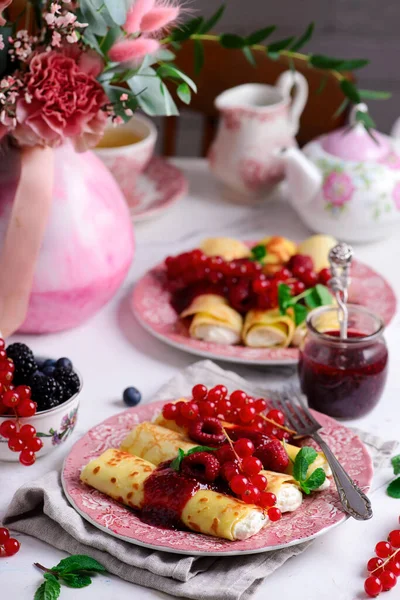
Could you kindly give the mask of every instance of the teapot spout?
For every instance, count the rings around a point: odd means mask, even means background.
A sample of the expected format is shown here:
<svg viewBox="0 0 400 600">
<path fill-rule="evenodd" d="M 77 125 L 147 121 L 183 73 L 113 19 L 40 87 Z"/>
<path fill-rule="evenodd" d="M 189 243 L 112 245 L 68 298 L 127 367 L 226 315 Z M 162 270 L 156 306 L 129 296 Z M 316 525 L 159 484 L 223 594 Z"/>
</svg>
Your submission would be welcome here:
<svg viewBox="0 0 400 600">
<path fill-rule="evenodd" d="M 280 150 L 280 155 L 285 164 L 286 177 L 291 201 L 294 203 L 308 204 L 314 198 L 321 188 L 323 178 L 321 173 L 315 165 L 296 147 L 291 147 Z"/>
</svg>

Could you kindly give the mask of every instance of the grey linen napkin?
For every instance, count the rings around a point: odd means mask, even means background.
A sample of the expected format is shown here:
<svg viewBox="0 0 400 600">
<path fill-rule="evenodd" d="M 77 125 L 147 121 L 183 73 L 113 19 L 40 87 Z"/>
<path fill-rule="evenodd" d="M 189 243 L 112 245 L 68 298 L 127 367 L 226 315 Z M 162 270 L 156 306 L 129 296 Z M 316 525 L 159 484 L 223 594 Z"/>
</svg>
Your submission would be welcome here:
<svg viewBox="0 0 400 600">
<path fill-rule="evenodd" d="M 311 542 L 277 551 L 244 556 L 220 558 L 210 557 L 192 557 L 153 551 L 130 544 L 109 536 L 88 523 L 70 506 L 63 493 L 59 474 L 54 470 L 35 482 L 26 484 L 17 491 L 9 507 L 4 523 L 15 530 L 38 538 L 71 554 L 88 554 L 100 561 L 109 572 L 136 584 L 165 592 L 175 596 L 199 600 L 248 600 L 265 579 L 290 558 L 304 551 Z M 238 387 L 256 395 L 266 395 L 266 390 L 248 383 L 233 372 L 225 371 L 210 361 L 201 361 L 187 368 L 161 388 L 154 400 L 165 400 L 188 394 L 195 383 L 202 382 L 209 387 L 221 383 L 232 389 Z M 383 467 L 397 445 L 397 442 L 386 442 L 365 432 L 357 431 L 372 455 L 376 469 Z"/>
</svg>

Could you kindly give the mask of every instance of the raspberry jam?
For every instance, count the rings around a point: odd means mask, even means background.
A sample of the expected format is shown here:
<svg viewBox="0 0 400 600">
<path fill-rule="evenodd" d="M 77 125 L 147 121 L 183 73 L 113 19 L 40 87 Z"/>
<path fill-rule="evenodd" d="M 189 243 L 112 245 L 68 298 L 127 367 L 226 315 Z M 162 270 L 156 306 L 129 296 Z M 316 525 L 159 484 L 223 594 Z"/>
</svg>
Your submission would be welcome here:
<svg viewBox="0 0 400 600">
<path fill-rule="evenodd" d="M 388 362 L 388 352 L 383 336 L 384 325 L 379 318 L 362 307 L 349 305 L 349 325 L 347 339 L 340 339 L 338 328 L 335 324 L 336 308 L 324 307 L 311 312 L 307 321 L 307 333 L 300 356 L 299 373 L 302 391 L 307 396 L 310 407 L 336 418 L 349 419 L 361 417 L 370 412 L 378 403 L 386 382 Z"/>
</svg>

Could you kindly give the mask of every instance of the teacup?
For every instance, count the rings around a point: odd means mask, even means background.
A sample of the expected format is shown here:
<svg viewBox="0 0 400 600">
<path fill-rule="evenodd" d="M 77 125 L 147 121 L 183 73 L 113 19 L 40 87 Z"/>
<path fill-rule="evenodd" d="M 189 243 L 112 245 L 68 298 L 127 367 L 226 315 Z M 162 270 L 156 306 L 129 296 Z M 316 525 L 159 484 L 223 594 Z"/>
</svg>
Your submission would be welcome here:
<svg viewBox="0 0 400 600">
<path fill-rule="evenodd" d="M 157 129 L 151 121 L 142 115 L 134 115 L 127 123 L 116 126 L 110 124 L 106 129 L 103 137 L 99 144 L 94 150 L 96 154 L 110 170 L 114 176 L 126 198 L 128 205 L 134 204 L 133 195 L 138 175 L 144 171 L 153 154 L 157 138 Z"/>
</svg>

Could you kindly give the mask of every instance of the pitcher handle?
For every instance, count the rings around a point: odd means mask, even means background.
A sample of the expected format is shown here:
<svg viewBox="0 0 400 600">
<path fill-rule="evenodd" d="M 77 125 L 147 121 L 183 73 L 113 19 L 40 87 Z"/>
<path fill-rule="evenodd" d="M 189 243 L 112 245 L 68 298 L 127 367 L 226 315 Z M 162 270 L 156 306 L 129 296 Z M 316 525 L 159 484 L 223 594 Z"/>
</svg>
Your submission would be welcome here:
<svg viewBox="0 0 400 600">
<path fill-rule="evenodd" d="M 293 135 L 297 135 L 299 128 L 299 121 L 307 101 L 308 97 L 308 84 L 306 78 L 300 73 L 296 71 L 291 71 L 289 70 L 282 73 L 279 77 L 276 83 L 276 87 L 281 91 L 285 99 L 290 98 L 290 94 L 293 87 L 295 87 L 295 92 L 291 103 L 290 114 L 290 120 L 293 130 Z"/>
</svg>

